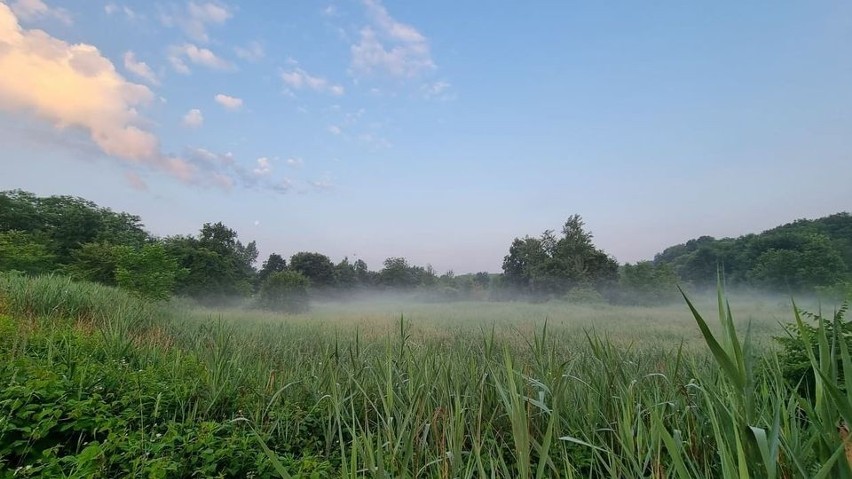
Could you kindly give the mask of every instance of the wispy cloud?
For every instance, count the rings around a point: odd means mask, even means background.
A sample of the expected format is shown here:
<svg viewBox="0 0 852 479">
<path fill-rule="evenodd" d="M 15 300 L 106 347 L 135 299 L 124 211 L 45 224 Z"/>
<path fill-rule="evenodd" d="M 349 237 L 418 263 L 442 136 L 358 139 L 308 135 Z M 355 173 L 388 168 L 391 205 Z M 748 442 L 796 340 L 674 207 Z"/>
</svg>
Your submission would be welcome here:
<svg viewBox="0 0 852 479">
<path fill-rule="evenodd" d="M 16 0 L 10 4 L 12 10 L 21 20 L 28 21 L 33 21 L 45 18 L 53 19 L 70 26 L 73 22 L 71 15 L 66 9 L 58 7 L 51 7 L 41 0 Z"/>
<path fill-rule="evenodd" d="M 239 98 L 227 95 L 220 93 L 215 96 L 214 100 L 225 108 L 234 111 L 240 109 L 243 105 L 243 100 Z"/>
<path fill-rule="evenodd" d="M 286 160 L 286 164 L 291 167 L 296 168 L 300 168 L 303 166 L 304 162 L 302 158 L 296 157 L 291 157 Z"/>
<path fill-rule="evenodd" d="M 437 81 L 430 83 L 424 83 L 421 87 L 421 92 L 423 93 L 424 97 L 433 99 L 446 100 L 452 99 L 453 97 L 450 93 L 451 84 L 445 81 Z"/>
<path fill-rule="evenodd" d="M 191 63 L 216 70 L 225 71 L 233 70 L 234 68 L 232 64 L 216 55 L 216 54 L 207 48 L 199 47 L 190 43 L 186 43 L 181 45 L 174 45 L 169 48 L 168 53 L 168 60 L 176 72 L 183 74 L 189 74 L 191 71 L 184 60 L 188 59 Z"/>
<path fill-rule="evenodd" d="M 386 139 L 386 138 L 369 133 L 364 133 L 358 136 L 358 140 L 367 145 L 377 150 L 388 149 L 392 147 L 392 143 Z"/>
<path fill-rule="evenodd" d="M 328 131 L 334 135 L 339 135 L 342 133 L 342 129 L 339 126 L 335 125 L 331 125 L 328 127 Z"/>
<path fill-rule="evenodd" d="M 265 176 L 269 175 L 272 171 L 272 167 L 270 161 L 267 157 L 261 157 L 256 160 L 257 165 L 253 172 L 256 176 Z"/>
<path fill-rule="evenodd" d="M 186 126 L 192 128 L 198 128 L 202 126 L 204 121 L 203 115 L 200 109 L 191 109 L 183 116 L 182 123 Z"/>
<path fill-rule="evenodd" d="M 261 60 L 265 55 L 265 51 L 262 45 L 258 41 L 254 41 L 243 47 L 234 47 L 234 53 L 240 58 L 247 61 L 254 62 Z"/>
<path fill-rule="evenodd" d="M 123 13 L 129 20 L 135 20 L 145 18 L 141 15 L 137 14 L 137 12 L 125 5 L 118 5 L 114 3 L 107 3 L 104 7 L 104 12 L 108 15 L 113 15 L 119 12 Z"/>
<path fill-rule="evenodd" d="M 221 26 L 233 16 L 231 9 L 224 4 L 217 2 L 199 2 L 190 1 L 185 9 L 173 8 L 169 11 L 161 12 L 160 17 L 161 23 L 166 26 L 175 26 L 181 29 L 188 38 L 200 43 L 209 43 L 208 27 L 214 25 Z"/>
<path fill-rule="evenodd" d="M 333 83 L 322 77 L 312 75 L 301 68 L 297 67 L 291 70 L 281 72 L 281 78 L 285 85 L 294 90 L 310 89 L 316 92 L 332 94 L 332 95 L 339 96 L 344 94 L 344 87 Z"/>
<path fill-rule="evenodd" d="M 333 190 L 335 187 L 334 183 L 326 176 L 318 180 L 313 180 L 308 183 L 315 189 L 325 191 Z"/>
<path fill-rule="evenodd" d="M 272 160 L 267 157 L 258 158 L 247 166 L 240 163 L 232 153 L 218 154 L 202 148 L 189 148 L 183 153 L 189 160 L 200 169 L 209 172 L 210 181 L 211 185 L 229 189 L 235 186 L 251 189 L 262 189 L 282 193 L 286 193 L 290 191 L 292 183 L 288 178 L 274 178 L 272 174 Z"/>
<path fill-rule="evenodd" d="M 123 57 L 125 69 L 153 85 L 159 85 L 159 80 L 157 76 L 149 66 L 144 61 L 136 61 L 135 53 L 131 51 L 127 51 Z"/>
<path fill-rule="evenodd" d="M 358 42 L 351 46 L 351 68 L 357 74 L 385 73 L 396 77 L 415 77 L 435 69 L 436 65 L 432 59 L 427 38 L 412 26 L 398 21 L 391 16 L 379 0 L 363 0 L 371 25 L 360 29 Z"/>
<path fill-rule="evenodd" d="M 293 186 L 292 181 L 286 178 L 284 178 L 279 181 L 272 184 L 271 187 L 276 192 L 284 194 L 288 193 L 292 190 Z"/>
</svg>

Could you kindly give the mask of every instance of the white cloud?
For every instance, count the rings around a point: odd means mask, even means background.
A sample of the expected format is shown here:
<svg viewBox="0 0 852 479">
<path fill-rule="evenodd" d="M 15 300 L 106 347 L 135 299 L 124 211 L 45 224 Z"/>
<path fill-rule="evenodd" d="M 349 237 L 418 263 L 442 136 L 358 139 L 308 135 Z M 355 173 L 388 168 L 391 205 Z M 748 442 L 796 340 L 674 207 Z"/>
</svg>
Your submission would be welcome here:
<svg viewBox="0 0 852 479">
<path fill-rule="evenodd" d="M 207 30 L 210 25 L 222 25 L 234 15 L 226 5 L 216 2 L 208 2 L 198 3 L 190 0 L 184 12 L 178 9 L 173 9 L 169 12 L 161 12 L 160 19 L 165 26 L 177 26 L 192 40 L 202 43 L 208 43 L 210 40 Z"/>
<path fill-rule="evenodd" d="M 368 145 L 377 150 L 392 148 L 392 144 L 386 139 L 369 133 L 365 133 L 358 136 L 358 140 Z"/>
<path fill-rule="evenodd" d="M 187 74 L 191 72 L 184 61 L 184 57 L 192 63 L 216 70 L 225 71 L 234 69 L 230 63 L 219 57 L 209 49 L 199 47 L 190 43 L 186 43 L 182 45 L 174 45 L 169 48 L 168 59 L 175 71 L 182 74 Z"/>
<path fill-rule="evenodd" d="M 204 119 L 202 112 L 198 109 L 190 109 L 184 116 L 182 121 L 184 125 L 193 128 L 197 128 L 203 125 Z"/>
<path fill-rule="evenodd" d="M 61 129 L 75 127 L 84 130 L 103 153 L 111 157 L 163 171 L 183 181 L 192 181 L 197 173 L 193 166 L 180 158 L 163 155 L 160 151 L 158 138 L 141 126 L 144 122 L 137 109 L 153 101 L 154 95 L 147 87 L 127 81 L 117 71 L 114 65 L 93 46 L 86 44 L 70 44 L 49 35 L 43 31 L 22 29 L 11 9 L 0 2 L 0 71 L 16 73 L 12 75 L 0 75 L 0 109 L 16 113 L 31 113 Z"/>
<path fill-rule="evenodd" d="M 289 71 L 285 71 L 281 73 L 281 80 L 289 87 L 296 90 L 307 89 L 322 93 L 328 93 L 336 96 L 340 96 L 344 94 L 344 88 L 340 85 L 333 84 L 324 78 L 312 75 L 301 68 L 297 67 Z"/>
<path fill-rule="evenodd" d="M 314 187 L 315 189 L 327 191 L 335 188 L 335 186 L 329 178 L 324 178 L 319 180 L 310 181 L 310 185 Z"/>
<path fill-rule="evenodd" d="M 286 160 L 286 164 L 291 167 L 298 168 L 302 167 L 304 163 L 303 159 L 301 158 L 295 157 L 291 157 Z"/>
<path fill-rule="evenodd" d="M 431 57 L 430 49 L 427 38 L 413 27 L 398 21 L 391 17 L 379 0 L 363 0 L 372 25 L 361 29 L 359 42 L 350 47 L 352 57 L 351 66 L 356 73 L 369 74 L 379 72 L 399 77 L 415 77 L 432 70 L 437 68 Z"/>
<path fill-rule="evenodd" d="M 261 157 L 256 160 L 257 165 L 253 172 L 256 176 L 265 176 L 270 174 L 272 170 L 272 165 L 271 167 L 270 160 L 266 157 Z"/>
<path fill-rule="evenodd" d="M 335 135 L 339 135 L 343 132 L 342 131 L 340 127 L 336 125 L 331 125 L 327 128 L 329 132 Z"/>
<path fill-rule="evenodd" d="M 266 55 L 263 46 L 257 40 L 249 43 L 246 47 L 235 47 L 234 50 L 235 54 L 240 58 L 247 61 L 254 62 L 258 61 Z"/>
<path fill-rule="evenodd" d="M 445 91 L 451 86 L 448 82 L 442 81 L 438 81 L 433 83 L 423 85 L 423 91 L 427 94 L 432 96 L 439 95 Z"/>
<path fill-rule="evenodd" d="M 21 19 L 25 21 L 32 21 L 44 18 L 52 18 L 70 26 L 73 22 L 70 14 L 67 10 L 57 7 L 50 7 L 41 0 L 16 0 L 10 5 L 13 12 Z"/>
<path fill-rule="evenodd" d="M 139 111 L 157 98 L 148 87 L 128 81 L 117 70 L 116 66 L 95 47 L 87 44 L 71 44 L 51 36 L 43 31 L 22 29 L 11 9 L 0 1 L 0 72 L 15 72 L 15 75 L 0 75 L 0 110 L 24 117 L 33 116 L 56 127 L 54 147 L 86 151 L 88 158 L 99 152 L 130 167 L 126 169 L 125 178 L 130 187 L 142 190 L 146 187 L 138 172 L 144 168 L 166 174 L 187 184 L 228 189 L 237 184 L 250 188 L 259 187 L 274 189 L 270 182 L 260 182 L 236 162 L 232 154 L 215 154 L 202 149 L 190 150 L 180 157 L 161 153 L 159 138 L 144 126 L 150 123 Z M 92 143 L 81 143 L 73 132 L 86 132 Z M 73 134 L 62 134 L 69 129 Z"/>
<path fill-rule="evenodd" d="M 322 15 L 329 17 L 334 17 L 340 15 L 336 6 L 332 4 L 327 5 L 322 11 Z"/>
<path fill-rule="evenodd" d="M 454 98 L 454 95 L 450 92 L 451 84 L 445 81 L 438 81 L 431 83 L 424 83 L 421 87 L 421 92 L 425 98 L 444 100 L 450 100 Z"/>
<path fill-rule="evenodd" d="M 243 106 L 243 100 L 239 98 L 234 97 L 219 93 L 214 98 L 215 101 L 224 107 L 229 110 L 237 110 Z"/>
<path fill-rule="evenodd" d="M 144 18 L 139 15 L 133 10 L 129 7 L 125 5 L 124 6 L 120 6 L 114 3 L 107 3 L 104 7 L 104 11 L 106 14 L 111 16 L 120 11 L 130 20 L 135 20 L 138 18 Z"/>
<path fill-rule="evenodd" d="M 124 68 L 153 85 L 159 85 L 159 80 L 154 72 L 145 62 L 137 61 L 134 52 L 128 50 L 124 55 Z"/>
</svg>

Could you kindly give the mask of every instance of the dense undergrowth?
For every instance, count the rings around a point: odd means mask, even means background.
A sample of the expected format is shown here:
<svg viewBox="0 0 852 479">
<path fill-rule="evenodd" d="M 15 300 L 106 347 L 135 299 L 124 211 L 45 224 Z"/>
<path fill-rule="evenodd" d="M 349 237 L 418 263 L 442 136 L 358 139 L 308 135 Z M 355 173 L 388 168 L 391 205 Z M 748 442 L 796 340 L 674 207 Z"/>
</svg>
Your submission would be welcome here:
<svg viewBox="0 0 852 479">
<path fill-rule="evenodd" d="M 573 337 L 545 328 L 523 341 L 505 341 L 487 330 L 448 338 L 414 337 L 404 320 L 384 338 L 367 340 L 356 334 L 344 337 L 306 325 L 239 325 L 212 318 L 200 322 L 174 306 L 144 302 L 115 289 L 53 277 L 30 278 L 0 275 L 0 477 L 547 477 L 850 477 L 845 424 L 852 422 L 852 371 L 842 314 L 828 322 L 791 313 L 791 336 L 781 355 L 771 350 L 751 351 L 735 332 L 728 308 L 720 297 L 720 325 L 708 326 L 696 310 L 696 320 L 708 344 L 709 354 L 692 354 L 676 347 L 619 347 L 599 336 Z M 791 375 L 788 364 L 809 365 L 809 383 Z"/>
</svg>

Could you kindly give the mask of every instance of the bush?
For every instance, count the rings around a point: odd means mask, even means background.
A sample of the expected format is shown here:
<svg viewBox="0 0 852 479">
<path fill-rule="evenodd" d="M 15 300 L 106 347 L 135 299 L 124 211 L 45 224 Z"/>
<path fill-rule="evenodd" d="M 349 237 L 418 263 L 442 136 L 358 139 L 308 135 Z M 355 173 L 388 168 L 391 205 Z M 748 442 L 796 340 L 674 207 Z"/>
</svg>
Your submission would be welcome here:
<svg viewBox="0 0 852 479">
<path fill-rule="evenodd" d="M 819 358 L 818 345 L 818 339 L 820 335 L 818 327 L 821 322 L 827 338 L 844 338 L 848 348 L 852 351 L 852 322 L 843 318 L 849 307 L 848 302 L 844 302 L 834 314 L 831 320 L 819 314 L 815 314 L 804 311 L 800 311 L 801 318 L 813 320 L 818 326 L 803 324 L 807 338 L 803 338 L 799 326 L 795 323 L 784 325 L 788 336 L 775 338 L 782 348 L 779 358 L 784 378 L 793 387 L 797 387 L 800 394 L 809 398 L 814 397 L 815 381 L 814 371 L 810 362 L 807 347 L 811 350 L 815 356 Z M 838 353 L 836 358 L 837 384 L 842 384 L 841 378 L 843 373 L 842 358 Z"/>
<path fill-rule="evenodd" d="M 308 287 L 309 281 L 300 273 L 293 271 L 283 271 L 270 274 L 261 285 L 259 300 L 261 307 L 277 311 L 295 313 L 307 311 L 309 307 Z"/>
<path fill-rule="evenodd" d="M 179 276 L 183 272 L 175 259 L 168 254 L 163 246 L 159 244 L 147 244 L 138 249 L 127 246 L 116 247 L 117 257 L 117 265 L 115 276 L 119 287 L 126 289 L 141 297 L 156 300 L 165 300 L 170 297 Z"/>
<path fill-rule="evenodd" d="M 585 304 L 599 304 L 606 303 L 605 298 L 595 289 L 589 286 L 578 286 L 569 290 L 565 296 L 565 300 L 570 303 Z"/>
</svg>

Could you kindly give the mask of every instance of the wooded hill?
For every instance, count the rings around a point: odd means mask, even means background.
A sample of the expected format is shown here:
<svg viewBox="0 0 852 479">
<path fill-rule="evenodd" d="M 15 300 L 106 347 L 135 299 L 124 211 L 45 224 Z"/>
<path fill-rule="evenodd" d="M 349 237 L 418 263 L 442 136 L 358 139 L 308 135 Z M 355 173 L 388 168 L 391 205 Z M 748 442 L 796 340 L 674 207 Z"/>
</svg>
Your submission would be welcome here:
<svg viewBox="0 0 852 479">
<path fill-rule="evenodd" d="M 852 281 L 852 217 L 847 211 L 816 219 L 802 219 L 755 234 L 749 234 L 734 238 L 717 239 L 709 236 L 703 236 L 666 249 L 654 257 L 654 264 L 660 266 L 670 266 L 681 280 L 700 285 L 711 283 L 715 280 L 717 265 L 723 266 L 728 283 L 785 291 L 798 291 L 811 289 L 815 287 L 828 287 Z"/>
</svg>

